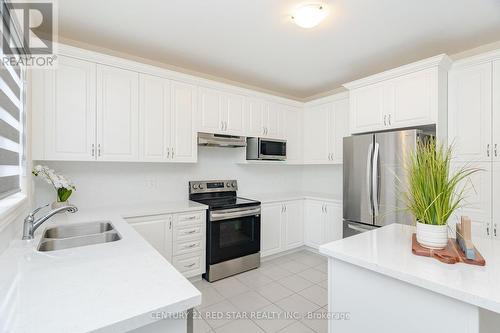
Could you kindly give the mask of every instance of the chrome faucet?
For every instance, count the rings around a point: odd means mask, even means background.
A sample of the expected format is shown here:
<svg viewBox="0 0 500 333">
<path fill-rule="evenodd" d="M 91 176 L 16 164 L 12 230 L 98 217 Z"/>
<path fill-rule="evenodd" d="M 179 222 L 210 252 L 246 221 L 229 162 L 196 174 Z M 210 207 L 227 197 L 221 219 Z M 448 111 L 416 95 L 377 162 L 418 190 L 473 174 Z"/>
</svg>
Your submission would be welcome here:
<svg viewBox="0 0 500 333">
<path fill-rule="evenodd" d="M 59 213 L 67 211 L 67 212 L 74 213 L 78 211 L 77 207 L 73 205 L 68 205 L 54 209 L 50 211 L 45 215 L 35 220 L 35 214 L 42 209 L 49 206 L 48 203 L 47 205 L 40 207 L 36 209 L 27 216 L 24 220 L 23 236 L 22 239 L 27 240 L 33 239 L 34 232 L 47 220 L 53 216 Z"/>
</svg>

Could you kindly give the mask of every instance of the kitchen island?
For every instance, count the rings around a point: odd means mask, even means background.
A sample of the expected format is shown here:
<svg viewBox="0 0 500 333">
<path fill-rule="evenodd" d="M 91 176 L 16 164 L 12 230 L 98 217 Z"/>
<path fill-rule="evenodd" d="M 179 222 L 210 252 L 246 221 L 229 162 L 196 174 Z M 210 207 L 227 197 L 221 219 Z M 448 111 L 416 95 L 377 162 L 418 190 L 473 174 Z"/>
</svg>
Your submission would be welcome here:
<svg viewBox="0 0 500 333">
<path fill-rule="evenodd" d="M 329 257 L 328 273 L 329 299 L 329 313 L 337 313 L 329 323 L 329 333 L 372 332 L 424 332 L 487 333 L 500 331 L 500 242 L 488 239 L 474 239 L 475 245 L 487 261 L 484 267 L 462 264 L 448 265 L 431 258 L 416 256 L 411 253 L 411 237 L 415 227 L 395 224 L 320 246 L 320 252 Z"/>
<path fill-rule="evenodd" d="M 188 324 L 187 312 L 201 303 L 201 293 L 179 272 L 132 228 L 123 218 L 135 214 L 165 214 L 173 211 L 184 212 L 204 210 L 207 206 L 185 200 L 174 204 L 169 202 L 109 208 L 86 211 L 82 210 L 74 214 L 60 214 L 41 226 L 31 241 L 15 240 L 0 256 L 0 332 L 62 332 L 133 332 L 137 333 L 154 332 L 187 332 Z M 92 222 L 95 221 L 110 222 L 122 238 L 117 241 L 45 252 L 37 250 L 43 230 L 51 226 Z"/>
</svg>

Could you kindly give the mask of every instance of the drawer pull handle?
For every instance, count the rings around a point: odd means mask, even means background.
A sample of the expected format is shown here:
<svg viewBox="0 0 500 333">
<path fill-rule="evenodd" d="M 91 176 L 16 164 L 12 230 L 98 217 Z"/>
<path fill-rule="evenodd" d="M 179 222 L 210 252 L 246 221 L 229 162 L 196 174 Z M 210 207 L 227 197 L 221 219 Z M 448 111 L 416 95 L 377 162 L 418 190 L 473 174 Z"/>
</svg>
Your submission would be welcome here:
<svg viewBox="0 0 500 333">
<path fill-rule="evenodd" d="M 193 230 L 185 232 L 185 234 L 192 234 L 196 233 L 196 230 Z"/>
<path fill-rule="evenodd" d="M 191 244 L 183 247 L 186 248 L 192 248 L 198 245 L 196 243 L 192 243 L 194 244 Z"/>
<path fill-rule="evenodd" d="M 197 218 L 196 216 L 192 216 L 185 218 L 185 220 L 193 220 Z"/>
<path fill-rule="evenodd" d="M 191 264 L 183 266 L 186 268 L 190 268 L 196 265 L 194 264 L 196 263 L 193 263 Z"/>
</svg>

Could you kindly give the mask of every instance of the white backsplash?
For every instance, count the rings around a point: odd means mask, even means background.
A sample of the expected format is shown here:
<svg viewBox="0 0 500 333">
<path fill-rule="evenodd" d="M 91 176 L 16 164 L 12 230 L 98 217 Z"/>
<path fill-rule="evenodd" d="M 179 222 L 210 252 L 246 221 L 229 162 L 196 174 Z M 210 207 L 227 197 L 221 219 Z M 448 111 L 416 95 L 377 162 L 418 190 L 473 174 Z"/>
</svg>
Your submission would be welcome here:
<svg viewBox="0 0 500 333">
<path fill-rule="evenodd" d="M 198 164 L 150 163 L 77 162 L 40 162 L 73 179 L 78 189 L 69 200 L 81 209 L 128 203 L 132 204 L 158 200 L 179 201 L 188 197 L 188 181 L 193 180 L 218 179 L 238 179 L 240 193 L 280 193 L 304 191 L 324 193 L 340 199 L 342 195 L 342 166 L 310 166 L 238 164 L 243 158 L 243 149 L 199 147 Z M 37 205 L 55 201 L 55 193 L 48 185 L 39 179 L 35 179 L 35 201 Z"/>
</svg>

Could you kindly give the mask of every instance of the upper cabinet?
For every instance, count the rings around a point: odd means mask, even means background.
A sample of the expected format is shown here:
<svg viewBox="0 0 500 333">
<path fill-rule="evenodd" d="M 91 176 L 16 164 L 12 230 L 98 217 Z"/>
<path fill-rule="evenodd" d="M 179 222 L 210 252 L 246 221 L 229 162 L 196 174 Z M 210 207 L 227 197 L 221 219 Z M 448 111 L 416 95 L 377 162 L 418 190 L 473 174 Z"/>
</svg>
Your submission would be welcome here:
<svg viewBox="0 0 500 333">
<path fill-rule="evenodd" d="M 340 94 L 329 99 L 307 105 L 304 115 L 304 145 L 303 149 L 304 153 L 304 163 L 309 164 L 337 164 L 342 163 L 343 152 L 342 150 L 344 137 L 349 135 L 348 126 L 349 128 L 349 102 L 347 94 Z"/>
<path fill-rule="evenodd" d="M 37 159 L 64 160 L 96 160 L 96 64 L 68 57 L 60 56 L 58 62 L 57 70 L 33 70 L 32 90 L 37 90 L 32 92 L 33 114 L 33 133 L 41 136 L 36 138 L 38 145 L 34 145 L 33 158 Z"/>
<path fill-rule="evenodd" d="M 447 70 L 450 64 L 449 58 L 445 55 L 440 55 L 346 84 L 344 86 L 350 90 L 350 130 L 352 134 L 418 126 L 437 125 L 438 136 L 446 136 Z"/>
<path fill-rule="evenodd" d="M 284 131 L 283 134 L 284 139 L 286 139 L 287 143 L 287 163 L 292 164 L 301 164 L 303 160 L 303 109 L 290 107 L 285 107 L 282 112 L 282 116 L 281 125 Z"/>
<path fill-rule="evenodd" d="M 194 128 L 195 123 L 196 87 L 191 85 L 169 80 L 155 76 L 140 74 L 140 119 L 139 126 L 140 138 L 139 143 L 140 159 L 144 161 L 196 162 L 197 156 L 196 134 Z"/>
<path fill-rule="evenodd" d="M 97 70 L 97 143 L 98 159 L 106 161 L 131 161 L 138 160 L 139 154 L 139 124 L 139 103 L 138 99 L 139 95 L 139 73 L 109 66 L 98 65 Z"/>
<path fill-rule="evenodd" d="M 492 63 L 488 62 L 460 68 L 460 66 L 451 70 L 449 76 L 449 88 L 450 92 L 449 101 L 449 141 L 454 144 L 457 159 L 463 161 L 490 161 L 492 157 L 492 85 L 493 81 L 492 76 Z"/>
<path fill-rule="evenodd" d="M 207 88 L 199 88 L 199 104 L 198 131 L 202 132 L 235 135 L 242 135 L 244 130 L 244 115 L 245 101 L 243 96 L 235 94 L 223 92 L 215 89 Z"/>
</svg>

